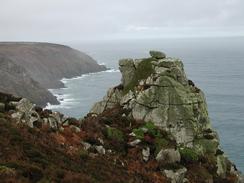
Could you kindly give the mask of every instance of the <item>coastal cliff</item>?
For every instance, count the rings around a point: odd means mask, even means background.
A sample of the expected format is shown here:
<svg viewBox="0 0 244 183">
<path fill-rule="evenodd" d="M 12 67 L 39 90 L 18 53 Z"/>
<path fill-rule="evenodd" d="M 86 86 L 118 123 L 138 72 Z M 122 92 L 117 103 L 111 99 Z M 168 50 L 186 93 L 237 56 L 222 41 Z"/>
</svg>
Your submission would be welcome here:
<svg viewBox="0 0 244 183">
<path fill-rule="evenodd" d="M 79 51 L 63 45 L 44 43 L 29 43 L 13 42 L 7 43 L 0 43 L 0 72 L 1 76 L 0 83 L 0 91 L 14 94 L 19 96 L 26 97 L 35 103 L 41 106 L 45 106 L 48 102 L 52 104 L 58 104 L 57 99 L 46 89 L 59 88 L 65 87 L 64 85 L 60 80 L 63 78 L 71 78 L 85 73 L 96 72 L 106 70 L 104 66 L 99 65 L 89 56 Z"/>
<path fill-rule="evenodd" d="M 120 84 L 110 89 L 102 101 L 96 103 L 89 113 L 82 119 L 76 119 L 67 117 L 61 113 L 37 107 L 28 100 L 24 98 L 15 97 L 8 94 L 0 93 L 0 136 L 2 140 L 0 144 L 0 179 L 7 182 L 88 182 L 117 183 L 121 182 L 142 183 L 243 183 L 243 179 L 235 166 L 228 158 L 219 146 L 219 139 L 216 131 L 212 128 L 208 113 L 204 94 L 185 74 L 182 60 L 168 57 L 163 53 L 155 51 L 150 51 L 151 57 L 142 59 L 124 59 L 119 61 L 122 79 Z"/>
</svg>

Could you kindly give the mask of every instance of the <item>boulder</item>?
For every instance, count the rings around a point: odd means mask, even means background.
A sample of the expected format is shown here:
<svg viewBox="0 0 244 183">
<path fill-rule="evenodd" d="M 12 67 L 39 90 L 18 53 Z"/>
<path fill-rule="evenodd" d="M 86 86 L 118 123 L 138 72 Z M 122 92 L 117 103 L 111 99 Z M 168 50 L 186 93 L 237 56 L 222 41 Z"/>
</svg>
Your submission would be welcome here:
<svg viewBox="0 0 244 183">
<path fill-rule="evenodd" d="M 158 162 L 162 162 L 167 164 L 169 163 L 173 163 L 180 162 L 181 158 L 179 151 L 174 149 L 161 149 L 159 153 L 157 154 L 156 159 Z"/>
<path fill-rule="evenodd" d="M 93 146 L 89 143 L 85 142 L 82 141 L 81 143 L 83 146 L 84 150 L 87 150 L 91 148 Z"/>
<path fill-rule="evenodd" d="M 64 115 L 60 115 L 62 114 L 58 112 L 54 112 L 52 113 L 48 116 L 55 118 L 55 119 L 59 125 L 60 124 L 62 123 L 62 116 Z"/>
<path fill-rule="evenodd" d="M 18 122 L 16 123 L 23 123 L 27 125 L 32 128 L 34 127 L 34 125 L 33 123 L 40 120 L 40 116 L 39 115 L 34 109 L 35 105 L 31 103 L 28 99 L 22 98 L 16 105 L 16 111 L 10 115 Z"/>
<path fill-rule="evenodd" d="M 170 179 L 171 183 L 183 183 L 183 182 L 185 175 L 186 171 L 187 173 L 187 169 L 185 168 L 180 168 L 182 169 L 172 170 L 164 170 L 163 172 L 166 177 Z"/>
<path fill-rule="evenodd" d="M 57 128 L 58 130 L 58 123 L 57 119 L 51 116 L 49 117 L 48 118 L 48 123 L 50 127 L 51 128 L 56 130 Z"/>
<path fill-rule="evenodd" d="M 140 139 L 137 139 L 133 141 L 128 143 L 129 145 L 133 147 L 139 144 L 141 141 Z"/>
<path fill-rule="evenodd" d="M 35 105 L 31 103 L 28 99 L 24 98 L 22 99 L 18 102 L 18 103 L 16 107 L 16 110 L 23 113 L 28 113 L 33 110 L 33 109 L 35 106 Z"/>
<path fill-rule="evenodd" d="M 74 132 L 77 133 L 81 132 L 81 129 L 79 127 L 72 125 L 70 125 L 70 129 Z"/>
<path fill-rule="evenodd" d="M 106 151 L 104 147 L 102 146 L 95 146 L 96 151 L 100 154 L 105 155 Z"/>
<path fill-rule="evenodd" d="M 149 159 L 150 155 L 150 149 L 151 148 L 147 147 L 143 149 L 142 152 L 143 159 L 146 163 Z"/>
<path fill-rule="evenodd" d="M 157 59 L 162 59 L 166 58 L 166 54 L 162 52 L 158 51 L 151 51 L 149 52 L 151 57 Z"/>
</svg>

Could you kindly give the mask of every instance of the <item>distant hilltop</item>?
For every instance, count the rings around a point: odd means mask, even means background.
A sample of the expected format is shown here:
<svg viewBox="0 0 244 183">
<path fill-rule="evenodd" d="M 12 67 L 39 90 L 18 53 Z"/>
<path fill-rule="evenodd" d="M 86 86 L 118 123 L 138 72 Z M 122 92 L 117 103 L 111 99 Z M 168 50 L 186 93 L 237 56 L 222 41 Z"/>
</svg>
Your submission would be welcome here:
<svg viewBox="0 0 244 183">
<path fill-rule="evenodd" d="M 57 100 L 47 89 L 64 87 L 64 84 L 60 80 L 63 78 L 71 78 L 85 73 L 96 72 L 106 70 L 105 66 L 102 66 L 96 63 L 96 61 L 84 53 L 64 45 L 36 42 L 2 42 L 0 45 L 0 91 L 9 93 L 30 99 L 33 102 L 41 106 L 45 106 L 48 102 L 52 104 L 58 104 Z"/>
</svg>

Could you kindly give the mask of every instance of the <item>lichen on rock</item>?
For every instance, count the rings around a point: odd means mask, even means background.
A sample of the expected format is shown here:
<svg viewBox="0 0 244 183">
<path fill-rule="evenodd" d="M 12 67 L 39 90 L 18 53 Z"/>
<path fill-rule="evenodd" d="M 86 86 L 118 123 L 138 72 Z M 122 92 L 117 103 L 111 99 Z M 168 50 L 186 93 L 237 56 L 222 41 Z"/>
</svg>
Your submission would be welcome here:
<svg viewBox="0 0 244 183">
<path fill-rule="evenodd" d="M 179 59 L 154 56 L 151 51 L 150 53 L 153 57 L 145 59 L 141 59 L 137 60 L 129 59 L 120 60 L 119 64 L 122 75 L 122 83 L 123 89 L 110 89 L 108 93 L 101 102 L 97 103 L 90 111 L 94 113 L 102 113 L 103 111 L 116 105 L 121 105 L 131 111 L 130 114 L 134 119 L 148 121 L 152 121 L 156 126 L 161 127 L 172 133 L 178 144 L 184 144 L 188 146 L 193 146 L 193 142 L 196 136 L 201 136 L 204 129 L 211 129 L 211 125 L 209 119 L 204 95 L 201 90 L 189 84 L 188 80 L 184 71 L 183 64 Z"/>
<path fill-rule="evenodd" d="M 156 148 L 157 153 L 155 158 L 159 161 L 163 160 L 165 164 L 168 160 L 171 163 L 180 161 L 184 164 L 195 163 L 199 162 L 201 158 L 207 159 L 213 164 L 215 173 L 214 176 L 226 177 L 230 168 L 234 166 L 226 160 L 223 155 L 216 154 L 220 151 L 219 143 L 219 139 L 217 134 L 212 127 L 208 114 L 206 100 L 204 94 L 192 81 L 188 79 L 185 73 L 183 64 L 181 60 L 177 58 L 166 57 L 165 53 L 154 51 L 150 51 L 151 58 L 139 59 L 124 59 L 119 61 L 120 69 L 122 76 L 120 87 L 111 88 L 108 93 L 101 102 L 96 103 L 91 110 L 92 113 L 100 114 L 107 110 L 114 108 L 115 106 L 119 106 L 128 111 L 127 116 L 138 121 L 144 121 L 144 123 L 152 122 L 156 127 L 169 133 L 172 138 L 176 143 L 176 149 L 166 147 Z M 138 139 L 143 140 L 145 134 L 141 127 L 133 130 L 134 136 Z M 178 182 L 177 178 L 171 178 L 177 175 L 172 171 L 165 171 L 166 176 L 170 177 L 173 182 Z M 183 180 L 185 174 L 188 170 L 184 169 L 183 173 L 180 180 Z M 163 138 L 158 138 L 157 142 L 161 142 Z M 164 140 L 163 143 L 168 142 Z M 155 145 L 157 144 L 155 140 Z"/>
</svg>

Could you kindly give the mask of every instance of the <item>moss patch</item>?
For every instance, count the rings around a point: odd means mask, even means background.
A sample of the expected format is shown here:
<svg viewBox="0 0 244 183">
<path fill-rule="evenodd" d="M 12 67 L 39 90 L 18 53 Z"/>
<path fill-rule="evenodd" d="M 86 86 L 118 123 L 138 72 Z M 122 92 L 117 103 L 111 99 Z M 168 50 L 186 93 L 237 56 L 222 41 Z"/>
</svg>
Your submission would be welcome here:
<svg viewBox="0 0 244 183">
<path fill-rule="evenodd" d="M 163 138 L 156 138 L 155 141 L 155 153 L 153 154 L 157 155 L 162 148 L 167 147 L 167 146 L 169 143 L 169 141 Z"/>
<path fill-rule="evenodd" d="M 114 140 L 120 141 L 124 141 L 124 135 L 122 131 L 118 129 L 110 127 L 109 126 L 106 130 L 106 134 L 109 139 Z"/>
<path fill-rule="evenodd" d="M 144 125 L 139 128 L 133 129 L 133 132 L 136 136 L 136 138 L 141 139 L 145 138 L 144 137 L 145 132 L 146 133 L 154 137 L 161 138 L 162 136 L 161 132 L 160 131 L 155 125 L 153 122 L 146 122 Z M 146 129 L 146 131 L 143 130 Z"/>
</svg>

